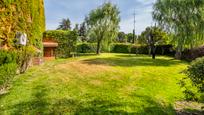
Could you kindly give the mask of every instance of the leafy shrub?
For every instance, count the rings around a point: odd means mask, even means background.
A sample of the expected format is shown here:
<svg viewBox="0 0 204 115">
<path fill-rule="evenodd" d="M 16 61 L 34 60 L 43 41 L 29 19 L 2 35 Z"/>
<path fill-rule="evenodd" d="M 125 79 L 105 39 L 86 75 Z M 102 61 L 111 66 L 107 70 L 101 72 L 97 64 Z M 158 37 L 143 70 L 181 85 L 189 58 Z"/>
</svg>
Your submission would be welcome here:
<svg viewBox="0 0 204 115">
<path fill-rule="evenodd" d="M 204 56 L 204 46 L 196 48 L 190 50 L 188 49 L 185 50 L 182 54 L 182 59 L 189 61 L 195 60 L 197 58 Z"/>
<path fill-rule="evenodd" d="M 114 44 L 113 43 L 111 52 L 114 53 L 130 53 L 131 45 L 125 44 Z"/>
<path fill-rule="evenodd" d="M 15 63 L 9 63 L 7 64 L 1 65 L 0 68 L 0 89 L 7 86 L 16 74 L 17 66 L 17 64 Z"/>
<path fill-rule="evenodd" d="M 83 44 L 78 44 L 77 47 L 77 52 L 80 53 L 95 53 L 96 51 L 96 44 L 94 43 L 81 43 Z"/>
<path fill-rule="evenodd" d="M 0 50 L 0 89 L 7 86 L 11 80 L 12 80 L 16 73 L 17 69 L 17 62 L 16 64 L 17 53 L 14 51 L 10 51 Z"/>
<path fill-rule="evenodd" d="M 199 90 L 199 91 L 203 93 L 204 91 L 204 56 L 203 58 L 199 58 L 192 62 L 190 66 L 188 66 L 187 70 L 185 71 L 187 72 L 185 72 L 188 77 L 192 81 L 193 85 L 197 87 Z"/>
<path fill-rule="evenodd" d="M 199 101 L 201 99 L 201 95 L 198 91 L 198 88 L 194 86 L 193 86 L 192 82 L 189 78 L 185 77 L 186 78 L 181 79 L 179 83 L 180 87 L 181 85 L 182 91 L 185 95 L 185 99 L 189 101 Z"/>
<path fill-rule="evenodd" d="M 17 60 L 17 65 L 18 63 L 19 68 L 18 68 L 20 73 L 24 73 L 29 67 L 31 63 L 32 59 L 32 58 L 36 53 L 36 49 L 32 46 L 24 46 L 20 48 L 19 48 L 17 52 L 18 53 L 17 56 L 19 58 L 15 59 Z"/>
<path fill-rule="evenodd" d="M 175 54 L 175 50 L 174 50 L 172 45 L 157 45 L 156 48 L 156 54 L 163 55 L 174 56 Z"/>
<path fill-rule="evenodd" d="M 11 63 L 16 63 L 16 56 L 17 58 L 16 52 L 12 51 L 11 52 L 3 50 L 0 50 L 0 66 L 4 64 Z"/>
<path fill-rule="evenodd" d="M 51 39 L 57 41 L 59 45 L 56 50 L 56 55 L 57 57 L 61 57 L 64 58 L 69 57 L 71 56 L 71 52 L 75 52 L 76 51 L 76 47 L 77 39 L 78 36 L 76 31 L 72 31 L 56 30 L 51 30 L 53 31 L 48 31 L 44 32 L 43 38 L 46 39 Z"/>
<path fill-rule="evenodd" d="M 149 52 L 149 48 L 146 46 L 132 46 L 131 49 L 131 53 L 136 54 L 148 54 Z"/>
<path fill-rule="evenodd" d="M 186 100 L 195 101 L 204 101 L 204 71 L 204 56 L 203 58 L 199 58 L 193 61 L 184 72 L 187 76 L 188 77 L 183 78 L 179 83 L 183 90 L 183 92 L 185 95 Z"/>
</svg>

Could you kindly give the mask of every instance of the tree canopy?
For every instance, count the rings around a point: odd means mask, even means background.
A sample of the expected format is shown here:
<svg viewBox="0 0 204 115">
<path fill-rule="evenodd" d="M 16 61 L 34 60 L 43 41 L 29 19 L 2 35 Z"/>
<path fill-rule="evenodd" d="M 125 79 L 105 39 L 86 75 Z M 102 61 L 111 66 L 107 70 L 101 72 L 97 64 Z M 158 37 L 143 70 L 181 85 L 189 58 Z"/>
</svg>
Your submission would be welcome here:
<svg viewBox="0 0 204 115">
<path fill-rule="evenodd" d="M 180 58 L 181 56 L 181 52 L 186 48 L 192 48 L 202 44 L 203 43 L 204 25 L 204 1 L 202 0 L 157 0 L 157 1 L 154 6 L 153 16 L 154 20 L 156 20 L 160 26 L 169 32 L 173 34 L 172 40 L 177 48 L 177 56 L 175 57 Z"/>
<path fill-rule="evenodd" d="M 100 52 L 101 46 L 108 47 L 111 42 L 114 38 L 116 38 L 119 28 L 120 17 L 119 16 L 119 10 L 116 5 L 114 5 L 110 3 L 105 3 L 100 7 L 99 7 L 96 9 L 91 11 L 89 15 L 86 19 L 87 24 L 88 26 L 88 30 L 89 36 L 95 39 L 96 39 L 97 43 L 97 49 L 96 53 L 99 54 Z"/>
<path fill-rule="evenodd" d="M 60 22 L 59 28 L 58 26 L 57 30 L 71 30 L 71 20 L 70 22 L 69 18 L 65 19 L 61 19 L 63 20 Z"/>
<path fill-rule="evenodd" d="M 144 45 L 149 45 L 150 41 L 149 40 L 149 35 L 150 31 L 151 31 L 154 37 L 154 38 L 155 45 L 160 45 L 168 43 L 168 37 L 167 33 L 160 28 L 158 27 L 147 27 L 141 34 L 138 38 L 138 43 Z"/>
</svg>

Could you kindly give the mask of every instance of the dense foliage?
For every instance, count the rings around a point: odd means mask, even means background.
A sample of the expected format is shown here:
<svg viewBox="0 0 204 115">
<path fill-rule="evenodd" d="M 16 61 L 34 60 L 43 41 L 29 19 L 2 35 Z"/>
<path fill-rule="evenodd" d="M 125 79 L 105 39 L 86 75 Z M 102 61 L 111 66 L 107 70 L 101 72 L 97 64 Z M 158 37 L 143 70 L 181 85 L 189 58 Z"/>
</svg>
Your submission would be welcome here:
<svg viewBox="0 0 204 115">
<path fill-rule="evenodd" d="M 173 35 L 172 40 L 174 43 L 176 47 L 177 52 L 176 54 L 176 58 L 180 59 L 181 57 L 181 52 L 186 48 L 192 48 L 199 45 L 203 44 L 204 26 L 204 1 L 202 0 L 157 0 L 157 1 L 154 6 L 153 18 L 157 21 L 160 26 L 169 32 Z"/>
<path fill-rule="evenodd" d="M 85 22 L 84 21 L 81 25 L 80 23 L 80 27 L 78 32 L 80 37 L 80 41 L 84 42 L 87 41 L 87 26 Z"/>
<path fill-rule="evenodd" d="M 51 39 L 57 41 L 59 45 L 56 50 L 56 56 L 58 57 L 62 57 L 67 58 L 65 57 L 70 57 L 72 52 L 75 52 L 76 48 L 77 38 L 78 36 L 76 31 L 70 31 L 58 30 L 54 30 L 52 31 L 48 31 L 44 32 L 44 36 L 43 39 Z"/>
<path fill-rule="evenodd" d="M 37 52 L 35 47 L 31 46 L 22 46 L 18 48 L 17 51 L 18 54 L 17 63 L 19 67 L 18 68 L 20 73 L 25 73 L 27 69 L 31 66 L 32 62 L 32 58 L 35 56 L 40 56 L 38 55 L 42 52 Z"/>
<path fill-rule="evenodd" d="M 116 41 L 122 43 L 127 42 L 127 37 L 125 33 L 123 32 L 119 32 L 117 37 Z"/>
<path fill-rule="evenodd" d="M 149 47 L 144 45 L 145 46 L 139 46 L 130 44 L 118 43 L 115 43 L 111 44 L 111 47 L 110 52 L 115 53 L 123 53 L 140 54 L 149 54 Z M 81 43 L 83 44 L 78 44 L 77 47 L 77 52 L 80 53 L 94 53 L 96 49 L 97 44 L 93 43 Z M 175 52 L 172 45 L 157 45 L 156 48 L 156 54 L 161 55 L 165 55 L 172 56 L 176 53 Z M 106 52 L 108 51 L 102 50 L 100 51 L 105 52 Z"/>
<path fill-rule="evenodd" d="M 187 49 L 182 52 L 182 59 L 189 61 L 195 60 L 197 58 L 204 56 L 204 46 L 200 46 L 202 47 L 199 47 L 191 49 Z"/>
<path fill-rule="evenodd" d="M 130 53 L 131 47 L 133 45 L 126 44 L 122 44 L 118 43 L 116 44 L 112 44 L 112 48 L 111 52 L 114 53 Z"/>
<path fill-rule="evenodd" d="M 42 33 L 44 32 L 45 28 L 44 6 L 44 4 L 43 0 L 0 0 L 0 38 L 4 47 L 12 47 L 13 43 L 13 40 L 15 37 L 16 32 L 25 32 L 27 35 L 29 40 L 29 44 L 33 45 L 39 48 L 42 48 Z"/>
<path fill-rule="evenodd" d="M 7 49 L 6 51 L 4 50 L 0 50 L 0 88 L 5 88 L 16 74 L 17 72 L 20 73 L 24 73 L 28 68 L 31 62 L 32 58 L 36 53 L 37 49 L 41 50 L 42 48 L 42 33 L 44 32 L 45 28 L 44 6 L 44 1 L 42 0 L 0 0 L 0 47 L 3 49 Z M 28 42 L 26 46 L 16 45 L 15 42 L 15 37 L 17 32 L 27 33 Z"/>
<path fill-rule="evenodd" d="M 70 22 L 69 18 L 65 19 L 61 19 L 63 20 L 60 22 L 59 28 L 58 26 L 57 30 L 71 30 L 71 20 Z"/>
<path fill-rule="evenodd" d="M 157 45 L 161 45 L 168 44 L 168 34 L 161 29 L 162 28 L 156 27 L 147 27 L 141 34 L 138 38 L 138 40 L 137 38 L 139 44 L 144 45 L 150 45 L 149 34 L 152 33 L 153 35 L 153 39 L 155 40 L 153 40 L 156 46 Z"/>
<path fill-rule="evenodd" d="M 138 43 L 143 44 L 149 46 L 149 50 L 152 55 L 152 59 L 155 59 L 156 53 L 156 45 L 163 44 L 167 44 L 167 41 L 168 37 L 166 33 L 167 32 L 165 32 L 161 29 L 155 26 L 153 27 L 147 27 L 145 31 L 143 31 L 141 35 L 140 35 L 138 39 Z"/>
<path fill-rule="evenodd" d="M 203 58 L 199 58 L 192 62 L 190 66 L 188 68 L 186 72 L 187 76 L 190 78 L 193 83 L 193 85 L 195 85 L 199 90 L 199 91 L 204 93 L 204 56 Z"/>
<path fill-rule="evenodd" d="M 8 51 L 0 50 L 0 91 L 3 88 L 7 87 L 10 82 L 16 74 L 17 70 L 17 65 L 16 60 L 17 56 L 16 52 L 12 51 Z"/>
<path fill-rule="evenodd" d="M 139 54 L 150 54 L 149 51 L 149 46 L 140 46 L 129 44 L 114 44 L 113 43 L 111 52 L 116 53 L 124 53 Z M 167 55 L 171 56 L 175 54 L 174 53 L 173 46 L 171 45 L 158 45 L 157 44 L 155 53 L 159 55 Z"/>
<path fill-rule="evenodd" d="M 94 43 L 81 43 L 83 44 L 78 44 L 77 47 L 77 52 L 80 53 L 94 53 L 96 50 L 96 44 Z"/>
<path fill-rule="evenodd" d="M 112 5 L 111 3 L 106 3 L 94 10 L 92 10 L 86 19 L 87 24 L 88 26 L 89 32 L 89 36 L 97 41 L 97 46 L 96 53 L 99 54 L 102 47 L 109 49 L 110 44 L 112 41 L 112 40 L 116 38 L 119 28 L 120 17 L 119 16 L 119 10 L 116 5 Z"/>
</svg>

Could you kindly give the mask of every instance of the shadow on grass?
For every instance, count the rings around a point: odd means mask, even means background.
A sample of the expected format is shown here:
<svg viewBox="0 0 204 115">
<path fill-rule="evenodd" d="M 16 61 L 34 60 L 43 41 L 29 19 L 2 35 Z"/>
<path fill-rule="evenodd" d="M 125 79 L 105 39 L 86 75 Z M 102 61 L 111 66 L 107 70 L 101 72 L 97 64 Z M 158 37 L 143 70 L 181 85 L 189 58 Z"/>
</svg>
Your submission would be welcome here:
<svg viewBox="0 0 204 115">
<path fill-rule="evenodd" d="M 80 53 L 76 54 L 76 56 L 97 56 L 97 54 L 93 53 Z"/>
<path fill-rule="evenodd" d="M 12 115 L 13 114 L 27 114 L 29 113 L 32 114 L 30 113 L 34 114 L 32 113 L 38 114 L 42 114 L 46 112 L 47 109 L 48 111 L 48 106 L 49 104 L 45 97 L 47 94 L 47 90 L 45 86 L 43 85 L 40 85 L 36 86 L 36 87 L 32 89 L 33 97 L 31 97 L 30 101 L 26 102 L 22 102 L 17 104 L 10 107 L 9 109 L 13 111 Z"/>
<path fill-rule="evenodd" d="M 12 113 L 15 114 L 61 114 L 88 115 L 136 115 L 134 114 L 143 115 L 157 115 L 174 114 L 175 112 L 172 106 L 165 107 L 151 99 L 151 97 L 145 96 L 141 96 L 135 95 L 134 99 L 135 98 L 137 98 L 145 104 L 143 105 L 137 105 L 137 103 L 122 102 L 118 101 L 108 100 L 104 100 L 99 98 L 87 99 L 86 101 L 82 100 L 74 99 L 70 98 L 54 99 L 49 99 L 45 98 L 46 93 L 42 90 L 39 90 L 39 92 L 35 93 L 35 98 L 30 101 L 26 102 L 24 102 L 11 106 L 10 110 L 16 110 Z M 127 107 L 132 109 L 132 111 L 126 111 L 123 109 Z M 142 109 L 138 111 L 137 108 L 142 108 Z"/>
<path fill-rule="evenodd" d="M 160 58 L 153 60 L 150 58 L 146 57 L 142 58 L 144 57 L 133 57 L 131 56 L 127 58 L 118 58 L 120 57 L 114 58 L 115 57 L 111 58 L 98 58 L 85 60 L 82 62 L 87 64 L 94 65 L 92 64 L 101 65 L 107 65 L 107 64 L 111 66 L 123 66 L 127 67 L 138 66 L 170 66 L 177 65 L 182 62 L 180 62 L 176 60 L 168 59 L 164 59 Z"/>
</svg>

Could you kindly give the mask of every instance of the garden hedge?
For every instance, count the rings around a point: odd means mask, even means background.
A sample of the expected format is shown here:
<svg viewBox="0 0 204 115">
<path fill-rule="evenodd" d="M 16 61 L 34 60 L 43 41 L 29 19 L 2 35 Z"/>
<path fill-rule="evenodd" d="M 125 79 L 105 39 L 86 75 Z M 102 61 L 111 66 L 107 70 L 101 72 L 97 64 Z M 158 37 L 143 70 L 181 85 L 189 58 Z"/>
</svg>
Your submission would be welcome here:
<svg viewBox="0 0 204 115">
<path fill-rule="evenodd" d="M 116 43 L 115 43 L 111 45 L 111 53 L 124 53 L 141 54 L 149 54 L 149 50 L 148 46 L 138 46 L 130 44 Z M 96 51 L 96 44 L 92 43 L 81 43 L 83 44 L 78 44 L 77 47 L 77 52 L 80 53 L 95 53 Z M 171 45 L 158 45 L 156 50 L 156 54 L 161 55 L 163 55 L 174 56 L 175 52 L 175 50 L 173 50 L 173 46 Z M 106 51 L 101 51 L 104 52 Z"/>
<path fill-rule="evenodd" d="M 60 57 L 64 58 L 69 57 L 71 56 L 71 52 L 75 52 L 76 51 L 76 47 L 77 41 L 78 36 L 76 31 L 72 31 L 56 30 L 52 30 L 44 32 L 43 37 L 43 39 L 48 39 L 52 40 L 57 41 L 59 45 L 56 50 L 56 57 Z"/>
<path fill-rule="evenodd" d="M 77 47 L 77 52 L 80 53 L 95 53 L 96 51 L 96 43 L 80 43 L 82 44 L 78 44 Z"/>
<path fill-rule="evenodd" d="M 130 44 L 112 44 L 112 51 L 110 52 L 115 53 L 125 53 L 140 54 L 149 54 L 149 47 L 147 46 L 138 46 Z M 174 49 L 173 51 L 173 46 L 171 45 L 157 45 L 156 48 L 156 54 L 161 55 L 166 55 L 173 56 L 175 53 Z"/>
<path fill-rule="evenodd" d="M 42 34 L 45 30 L 45 25 L 44 6 L 44 0 L 0 0 L 0 41 L 2 41 L 2 44 L 3 46 L 12 47 L 16 32 L 25 32 L 27 35 L 29 40 L 29 44 L 34 46 L 40 49 L 42 48 Z"/>
</svg>

